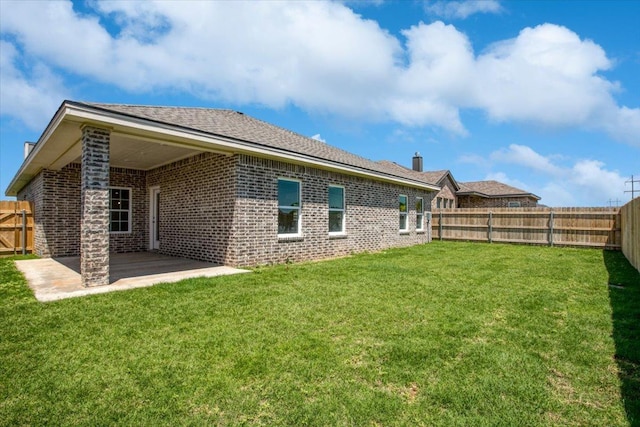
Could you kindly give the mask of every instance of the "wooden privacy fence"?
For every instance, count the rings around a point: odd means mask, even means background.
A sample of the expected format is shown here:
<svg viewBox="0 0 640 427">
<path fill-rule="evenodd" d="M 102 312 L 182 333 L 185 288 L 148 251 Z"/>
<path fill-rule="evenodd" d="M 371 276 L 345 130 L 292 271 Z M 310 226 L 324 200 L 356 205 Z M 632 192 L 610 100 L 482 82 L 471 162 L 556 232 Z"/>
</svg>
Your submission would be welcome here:
<svg viewBox="0 0 640 427">
<path fill-rule="evenodd" d="M 579 246 L 610 249 L 621 249 L 620 213 L 619 208 L 470 208 L 468 209 L 444 209 L 433 212 L 432 227 L 432 235 L 434 239 L 449 240 L 459 240 L 567 246 Z"/>
<path fill-rule="evenodd" d="M 625 256 L 634 267 L 640 272 L 640 197 L 638 197 L 625 204 L 621 209 L 622 246 L 622 250 Z"/>
<path fill-rule="evenodd" d="M 0 255 L 4 255 L 33 252 L 33 226 L 34 222 L 32 204 L 27 201 L 0 201 Z"/>
</svg>

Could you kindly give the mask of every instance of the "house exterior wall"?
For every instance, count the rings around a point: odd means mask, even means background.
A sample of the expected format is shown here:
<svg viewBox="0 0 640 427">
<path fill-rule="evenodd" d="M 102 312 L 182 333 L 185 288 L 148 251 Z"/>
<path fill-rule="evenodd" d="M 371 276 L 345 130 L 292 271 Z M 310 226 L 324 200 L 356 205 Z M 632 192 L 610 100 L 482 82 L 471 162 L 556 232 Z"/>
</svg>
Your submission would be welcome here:
<svg viewBox="0 0 640 427">
<path fill-rule="evenodd" d="M 159 222 L 160 238 L 160 253 L 223 264 L 227 262 L 227 253 L 235 206 L 236 180 L 236 161 L 234 157 L 217 154 L 204 153 L 149 171 L 146 178 L 147 188 L 160 186 L 160 218 Z"/>
<path fill-rule="evenodd" d="M 58 171 L 42 170 L 18 195 L 18 199 L 33 201 L 35 211 L 34 252 L 41 257 L 53 257 L 76 256 L 80 255 L 80 231 L 81 213 L 80 180 L 81 164 L 72 163 Z M 109 244 L 111 252 L 133 252 L 147 250 L 148 216 L 146 199 L 145 172 L 116 168 L 110 168 L 110 186 L 131 188 L 132 192 L 131 233 L 110 233 Z"/>
<path fill-rule="evenodd" d="M 80 234 L 80 164 L 74 164 L 57 171 L 43 169 L 18 195 L 18 200 L 28 200 L 34 202 L 34 252 L 41 257 L 79 256 Z"/>
<path fill-rule="evenodd" d="M 520 202 L 522 207 L 534 207 L 538 206 L 537 200 L 530 197 L 513 197 L 489 198 L 474 196 L 458 196 L 458 208 L 478 208 L 501 207 L 509 207 L 509 202 Z"/>
<path fill-rule="evenodd" d="M 144 171 L 120 168 L 110 168 L 110 187 L 116 187 L 127 188 L 131 189 L 131 232 L 127 233 L 111 233 L 109 241 L 110 251 L 119 253 L 147 251 L 148 247 L 148 196 L 146 182 L 146 172 Z"/>
<path fill-rule="evenodd" d="M 235 218 L 230 237 L 231 245 L 226 261 L 233 265 L 250 265 L 319 259 L 345 255 L 356 252 L 375 251 L 391 247 L 409 246 L 430 241 L 430 228 L 427 224 L 427 214 L 434 193 L 313 168 L 242 155 L 237 157 L 238 180 L 235 207 Z M 279 178 L 297 179 L 301 182 L 301 237 L 278 238 L 278 203 L 277 184 Z M 328 185 L 344 186 L 345 192 L 346 234 L 332 237 L 328 232 Z M 401 193 L 408 196 L 409 214 L 409 230 L 405 233 L 399 233 L 398 197 Z M 415 197 L 424 197 L 424 232 L 416 232 Z"/>
<path fill-rule="evenodd" d="M 48 211 L 44 200 L 44 189 L 45 175 L 51 171 L 43 170 L 34 177 L 27 186 L 24 187 L 17 195 L 17 200 L 27 200 L 33 202 L 34 216 L 34 253 L 44 257 L 51 256 L 46 239 L 45 228 L 45 221 L 47 218 L 46 212 Z"/>
<path fill-rule="evenodd" d="M 438 183 L 441 185 L 441 189 L 436 195 L 433 199 L 431 206 L 432 211 L 435 211 L 439 208 L 445 208 L 443 200 L 447 200 L 446 207 L 449 208 L 454 208 L 459 207 L 458 205 L 455 187 L 447 175 L 443 183 Z M 440 207 L 438 207 L 438 198 L 441 202 Z"/>
<path fill-rule="evenodd" d="M 131 233 L 110 233 L 109 243 L 111 252 L 145 251 L 149 248 L 149 217 L 150 187 L 160 187 L 160 253 L 230 265 L 243 266 L 329 258 L 359 252 L 426 243 L 431 240 L 431 228 L 426 219 L 435 193 L 319 169 L 244 155 L 225 155 L 204 153 L 149 171 L 110 168 L 110 186 L 130 188 L 132 196 Z M 35 205 L 35 252 L 42 257 L 77 256 L 80 250 L 80 164 L 71 164 L 58 171 L 44 170 L 20 192 L 19 198 L 33 201 Z M 278 238 L 278 178 L 298 179 L 301 183 L 301 237 Z M 345 234 L 337 236 L 328 234 L 328 185 L 340 185 L 345 189 Z M 408 196 L 408 231 L 400 233 L 398 200 L 400 194 Z M 416 231 L 415 197 L 424 198 L 424 231 Z"/>
</svg>

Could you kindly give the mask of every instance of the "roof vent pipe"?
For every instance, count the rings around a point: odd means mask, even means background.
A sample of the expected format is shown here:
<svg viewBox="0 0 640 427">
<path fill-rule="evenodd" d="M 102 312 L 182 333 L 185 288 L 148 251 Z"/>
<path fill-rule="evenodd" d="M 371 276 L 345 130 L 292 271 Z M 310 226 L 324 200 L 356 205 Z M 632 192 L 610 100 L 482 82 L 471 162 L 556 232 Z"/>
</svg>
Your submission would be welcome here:
<svg viewBox="0 0 640 427">
<path fill-rule="evenodd" d="M 25 142 L 24 145 L 24 159 L 26 159 L 33 149 L 35 147 L 35 143 L 31 142 Z"/>
<path fill-rule="evenodd" d="M 412 168 L 414 171 L 423 172 L 423 159 L 419 152 L 416 152 L 414 158 L 413 156 Z"/>
</svg>

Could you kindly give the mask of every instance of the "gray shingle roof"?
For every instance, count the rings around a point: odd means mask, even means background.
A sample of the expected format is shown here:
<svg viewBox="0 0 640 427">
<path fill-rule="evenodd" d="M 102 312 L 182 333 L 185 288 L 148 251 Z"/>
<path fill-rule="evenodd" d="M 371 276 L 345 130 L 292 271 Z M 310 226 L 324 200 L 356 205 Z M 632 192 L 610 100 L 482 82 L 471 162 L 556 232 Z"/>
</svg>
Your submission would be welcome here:
<svg viewBox="0 0 640 427">
<path fill-rule="evenodd" d="M 423 172 L 423 174 L 429 182 L 436 183 L 434 184 L 438 184 L 451 172 L 448 170 L 441 170 L 437 171 L 427 171 Z"/>
<path fill-rule="evenodd" d="M 418 172 L 401 165 L 397 163 L 385 160 L 381 160 L 383 161 L 378 161 L 378 164 L 382 165 L 390 171 L 395 171 L 412 174 L 412 176 L 419 177 L 424 180 L 434 185 L 441 185 L 443 180 L 450 172 L 449 170 L 429 171 Z"/>
<path fill-rule="evenodd" d="M 214 135 L 227 137 L 255 144 L 313 157 L 357 168 L 411 180 L 426 184 L 433 185 L 426 177 L 406 168 L 391 168 L 382 163 L 370 160 L 333 146 L 268 123 L 236 111 L 225 109 L 217 109 L 186 107 L 147 106 L 116 104 L 92 103 L 77 103 L 83 105 L 129 116 L 203 132 Z"/>
<path fill-rule="evenodd" d="M 500 182 L 492 180 L 488 180 L 486 181 L 464 182 L 459 183 L 461 188 L 458 192 L 459 195 L 474 193 L 491 197 L 508 196 L 530 196 L 540 200 L 540 198 L 534 194 L 521 189 L 516 188 Z"/>
<path fill-rule="evenodd" d="M 415 171 L 392 161 L 383 160 L 376 163 L 389 173 L 394 174 L 405 174 L 414 178 L 414 179 L 421 180 L 425 181 L 434 185 L 438 185 L 436 180 L 432 180 L 434 176 L 428 173 Z"/>
</svg>

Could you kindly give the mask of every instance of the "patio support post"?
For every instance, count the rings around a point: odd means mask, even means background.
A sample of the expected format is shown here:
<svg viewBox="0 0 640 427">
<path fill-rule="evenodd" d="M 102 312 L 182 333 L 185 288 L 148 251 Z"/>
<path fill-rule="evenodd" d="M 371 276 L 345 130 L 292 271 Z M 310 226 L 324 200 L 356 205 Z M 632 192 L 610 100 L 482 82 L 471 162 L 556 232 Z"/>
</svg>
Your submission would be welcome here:
<svg viewBox="0 0 640 427">
<path fill-rule="evenodd" d="M 86 287 L 108 285 L 109 281 L 109 156 L 110 130 L 91 126 L 86 125 L 82 127 L 81 186 L 80 262 L 82 285 Z"/>
</svg>

